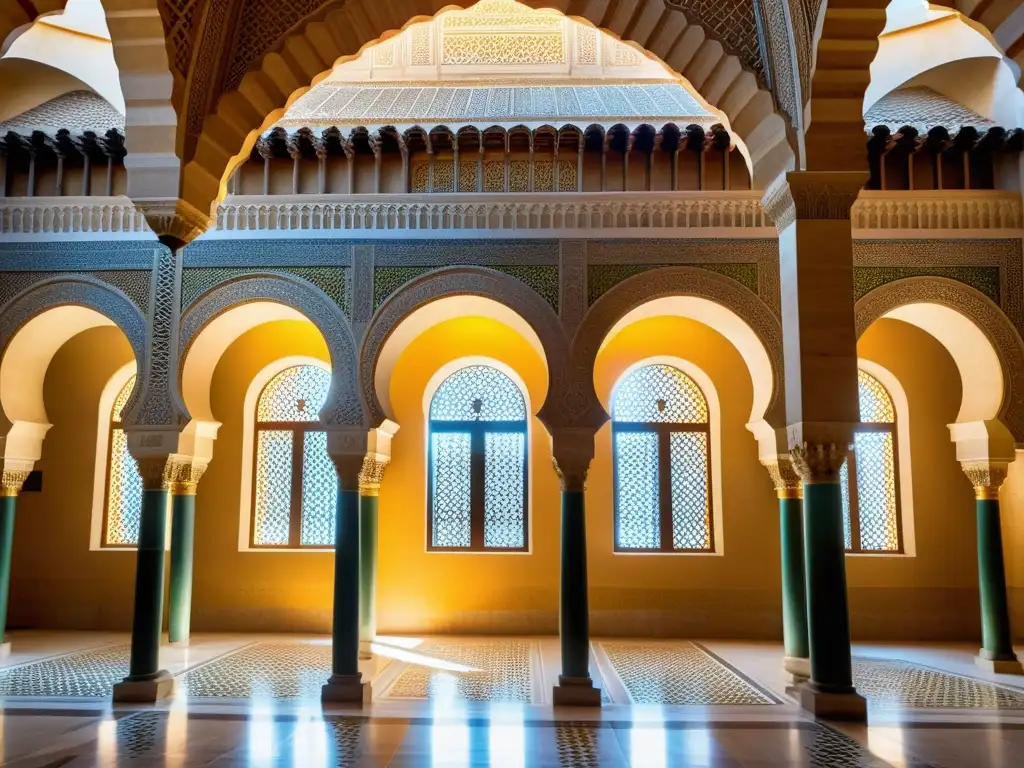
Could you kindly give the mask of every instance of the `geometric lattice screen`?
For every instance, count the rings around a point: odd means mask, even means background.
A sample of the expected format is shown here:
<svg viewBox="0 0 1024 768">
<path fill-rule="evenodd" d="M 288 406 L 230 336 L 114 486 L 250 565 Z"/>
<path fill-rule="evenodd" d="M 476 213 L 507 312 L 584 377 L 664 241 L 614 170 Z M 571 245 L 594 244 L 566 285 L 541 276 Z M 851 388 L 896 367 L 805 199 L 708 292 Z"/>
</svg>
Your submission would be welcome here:
<svg viewBox="0 0 1024 768">
<path fill-rule="evenodd" d="M 710 481 L 709 413 L 706 398 L 695 382 L 678 369 L 670 365 L 654 364 L 638 368 L 626 375 L 615 387 L 612 399 L 612 421 L 615 497 L 615 548 L 620 551 L 690 552 L 714 549 Z"/>
<path fill-rule="evenodd" d="M 330 547 L 334 545 L 335 517 L 338 489 L 337 474 L 327 451 L 327 439 L 319 421 L 319 413 L 325 402 L 330 388 L 331 373 L 316 365 L 302 365 L 288 368 L 278 374 L 264 387 L 257 404 L 253 505 L 251 527 L 251 545 L 255 547 Z"/>
<path fill-rule="evenodd" d="M 127 449 L 126 433 L 121 427 L 122 412 L 130 398 L 136 382 L 134 374 L 120 390 L 113 404 L 110 422 L 108 468 L 103 545 L 110 547 L 137 546 L 140 526 L 143 486 L 136 462 Z"/>
<path fill-rule="evenodd" d="M 860 424 L 855 431 L 853 447 L 840 471 L 845 546 L 848 551 L 871 553 L 898 552 L 902 550 L 900 511 L 898 497 L 898 473 L 896 459 L 896 413 L 891 397 L 877 379 L 863 371 L 858 371 Z"/>
<path fill-rule="evenodd" d="M 471 365 L 455 371 L 442 382 L 432 397 L 429 416 L 428 549 L 437 550 L 487 551 L 496 550 L 526 550 L 528 546 L 527 490 L 527 410 L 522 391 L 506 374 L 491 366 Z"/>
</svg>

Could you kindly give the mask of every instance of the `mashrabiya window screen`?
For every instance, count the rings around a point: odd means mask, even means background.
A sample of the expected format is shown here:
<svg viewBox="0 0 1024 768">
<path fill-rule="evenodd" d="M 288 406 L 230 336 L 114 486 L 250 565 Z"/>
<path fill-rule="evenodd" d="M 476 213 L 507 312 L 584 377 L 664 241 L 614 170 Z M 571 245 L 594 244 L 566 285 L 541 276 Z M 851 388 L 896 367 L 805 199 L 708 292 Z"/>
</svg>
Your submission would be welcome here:
<svg viewBox="0 0 1024 768">
<path fill-rule="evenodd" d="M 136 462 L 127 449 L 126 434 L 122 427 L 122 413 L 130 398 L 136 382 L 134 374 L 119 391 L 112 407 L 108 445 L 108 472 L 104 512 L 103 545 L 107 547 L 132 547 L 138 544 L 141 516 L 143 485 Z"/>
<path fill-rule="evenodd" d="M 443 551 L 526 551 L 528 542 L 527 485 L 527 410 L 522 391 L 506 374 L 491 366 L 471 365 L 454 372 L 444 380 L 433 395 L 429 413 L 428 549 Z"/>
<path fill-rule="evenodd" d="M 670 365 L 654 364 L 636 368 L 616 385 L 612 399 L 612 426 L 615 496 L 615 547 L 617 551 L 640 552 L 706 552 L 714 549 L 714 535 L 711 512 L 709 414 L 706 398 L 695 382 L 678 369 Z"/>
<path fill-rule="evenodd" d="M 327 451 L 326 435 L 319 421 L 319 414 L 330 390 L 331 372 L 314 365 L 301 365 L 288 368 L 277 374 L 264 388 L 257 403 L 251 525 L 251 543 L 252 547 L 325 548 L 334 546 L 335 520 L 338 489 L 337 474 Z"/>
<path fill-rule="evenodd" d="M 897 553 L 903 550 L 899 502 L 896 434 L 896 412 L 890 395 L 878 380 L 864 371 L 858 371 L 860 422 L 854 434 L 853 448 L 840 470 L 840 485 L 842 498 L 845 546 L 847 551 L 863 553 Z"/>
</svg>

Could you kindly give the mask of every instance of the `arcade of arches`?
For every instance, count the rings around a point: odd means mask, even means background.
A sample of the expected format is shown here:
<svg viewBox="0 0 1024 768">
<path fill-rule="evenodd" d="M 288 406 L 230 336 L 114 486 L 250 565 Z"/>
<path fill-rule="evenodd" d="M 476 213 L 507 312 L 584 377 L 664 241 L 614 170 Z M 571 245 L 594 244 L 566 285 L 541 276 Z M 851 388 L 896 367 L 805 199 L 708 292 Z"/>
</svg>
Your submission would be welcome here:
<svg viewBox="0 0 1024 768">
<path fill-rule="evenodd" d="M 127 666 L 111 690 L 115 701 L 154 702 L 176 690 L 161 654 L 201 633 L 331 634 L 323 701 L 365 705 L 380 689 L 380 637 L 557 635 L 544 703 L 598 706 L 618 695 L 599 668 L 617 670 L 632 701 L 639 701 L 616 655 L 590 638 L 712 638 L 770 643 L 801 707 L 825 719 L 868 716 L 851 642 L 970 642 L 979 679 L 1007 684 L 1024 672 L 1012 646 L 1024 623 L 1024 285 L 1021 151 L 1024 134 L 1013 42 L 965 9 L 867 0 L 816 2 L 729 2 L 721 18 L 684 1 L 539 4 L 484 0 L 466 9 L 417 3 L 293 3 L 259 27 L 257 2 L 26 1 L 1 14 L 0 159 L 0 451 L 0 626 L 16 655 L 22 630 L 132 631 Z M 947 57 L 900 79 L 898 57 L 927 49 Z"/>
</svg>

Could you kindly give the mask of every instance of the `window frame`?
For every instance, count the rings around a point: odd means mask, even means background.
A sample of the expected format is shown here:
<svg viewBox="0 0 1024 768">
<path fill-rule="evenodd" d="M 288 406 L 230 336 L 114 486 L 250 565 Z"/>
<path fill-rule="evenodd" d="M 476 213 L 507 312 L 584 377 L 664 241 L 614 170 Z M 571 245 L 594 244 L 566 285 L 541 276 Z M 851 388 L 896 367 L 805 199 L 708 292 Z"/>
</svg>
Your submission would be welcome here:
<svg viewBox="0 0 1024 768">
<path fill-rule="evenodd" d="M 294 421 L 260 421 L 258 415 L 260 404 L 267 388 L 283 373 L 293 368 L 312 367 L 328 370 L 318 365 L 303 362 L 285 366 L 272 375 L 260 389 L 255 400 L 252 439 L 252 467 L 251 476 L 248 549 L 256 551 L 294 550 L 311 551 L 332 551 L 335 545 L 301 544 L 305 435 L 310 432 L 326 432 L 320 420 L 306 422 Z M 289 514 L 289 540 L 282 544 L 259 544 L 255 541 L 257 530 L 256 520 L 258 495 L 257 490 L 259 459 L 259 438 L 262 431 L 290 432 L 292 437 L 291 470 L 291 484 Z"/>
<path fill-rule="evenodd" d="M 858 422 L 854 429 L 854 441 L 846 454 L 847 494 L 849 506 L 851 548 L 844 548 L 844 553 L 850 555 L 886 556 L 906 555 L 906 546 L 902 510 L 900 466 L 900 448 L 898 423 L 900 418 L 895 399 L 889 389 L 878 376 L 862 368 L 858 368 L 858 376 L 862 373 L 875 381 L 885 394 L 892 409 L 894 420 L 890 422 Z M 859 495 L 857 484 L 856 434 L 869 432 L 886 433 L 891 435 L 894 485 L 893 490 L 897 539 L 897 547 L 893 549 L 865 549 L 861 546 Z"/>
<path fill-rule="evenodd" d="M 611 410 L 614 414 L 614 402 L 618 385 L 632 375 L 646 367 L 661 366 L 674 368 L 691 381 L 703 397 L 708 416 L 705 422 L 634 422 L 611 419 L 611 437 L 613 480 L 613 553 L 618 554 L 717 554 L 711 420 L 713 416 L 712 405 L 705 390 L 690 373 L 674 362 L 655 359 L 630 367 L 619 376 L 611 395 Z M 658 437 L 658 502 L 660 546 L 656 548 L 621 547 L 618 538 L 620 514 L 618 449 L 616 437 L 619 432 L 642 433 L 655 433 Z M 671 455 L 671 433 L 702 432 L 706 434 L 706 482 L 709 543 L 707 548 L 674 548 L 672 538 Z"/>
<path fill-rule="evenodd" d="M 437 372 L 443 375 L 425 398 L 427 457 L 427 505 L 426 552 L 481 554 L 530 553 L 529 474 L 530 451 L 529 438 L 529 402 L 524 388 L 505 366 L 488 359 L 472 358 L 460 361 L 460 365 Z M 485 442 L 487 433 L 522 434 L 524 447 L 522 460 L 523 478 L 522 499 L 523 521 L 523 545 L 519 547 L 484 547 L 486 518 L 485 490 L 486 474 L 486 457 Z M 435 469 L 433 439 L 435 433 L 469 433 L 471 445 L 470 457 L 470 545 L 466 547 L 434 546 L 433 541 L 434 513 L 434 479 Z M 447 380 L 459 371 L 476 366 L 490 367 L 507 377 L 520 393 L 526 416 L 521 420 L 437 420 L 429 418 L 430 408 L 438 392 Z"/>
</svg>

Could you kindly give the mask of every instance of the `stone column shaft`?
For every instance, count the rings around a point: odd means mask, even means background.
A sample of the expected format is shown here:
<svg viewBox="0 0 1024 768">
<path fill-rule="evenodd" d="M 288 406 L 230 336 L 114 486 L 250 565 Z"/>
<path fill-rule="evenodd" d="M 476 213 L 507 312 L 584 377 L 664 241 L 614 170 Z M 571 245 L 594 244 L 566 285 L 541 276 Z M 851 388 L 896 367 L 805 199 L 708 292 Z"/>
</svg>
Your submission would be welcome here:
<svg viewBox="0 0 1024 768">
<path fill-rule="evenodd" d="M 9 651 L 10 643 L 6 641 L 6 630 L 9 601 L 11 566 L 17 497 L 30 471 L 4 469 L 2 473 L 2 486 L 0 486 L 0 657 L 6 656 Z"/>
<path fill-rule="evenodd" d="M 197 485 L 206 468 L 206 461 L 191 459 L 174 462 L 170 484 L 172 511 L 168 626 L 169 642 L 186 642 L 190 634 L 193 570 L 195 507 Z"/>
</svg>

